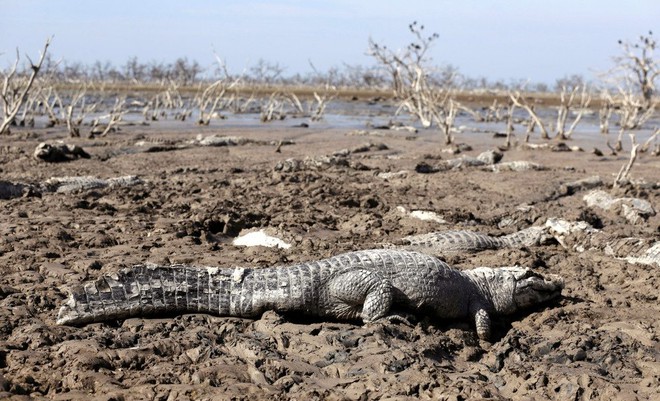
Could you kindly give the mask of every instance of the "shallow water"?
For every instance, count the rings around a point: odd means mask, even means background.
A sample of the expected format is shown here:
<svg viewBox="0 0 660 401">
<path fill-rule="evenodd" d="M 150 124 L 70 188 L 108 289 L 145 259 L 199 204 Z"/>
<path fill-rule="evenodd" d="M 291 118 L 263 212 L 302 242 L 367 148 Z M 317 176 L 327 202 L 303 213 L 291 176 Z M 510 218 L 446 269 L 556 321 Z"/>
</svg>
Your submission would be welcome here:
<svg viewBox="0 0 660 401">
<path fill-rule="evenodd" d="M 180 110 L 169 110 L 156 121 L 145 121 L 141 106 L 129 106 L 129 110 L 123 117 L 121 125 L 156 125 L 165 129 L 186 130 L 195 127 L 202 129 L 253 129 L 258 130 L 271 128 L 276 129 L 291 128 L 292 137 L 303 133 L 296 131 L 305 129 L 375 130 L 388 126 L 393 122 L 417 129 L 417 137 L 425 138 L 442 134 L 439 128 L 434 126 L 426 129 L 411 115 L 403 112 L 395 116 L 398 107 L 391 101 L 354 101 L 336 99 L 329 102 L 322 120 L 312 122 L 309 117 L 297 116 L 285 110 L 286 118 L 265 123 L 261 122 L 259 113 L 233 113 L 228 110 L 218 110 L 216 118 L 212 118 L 208 127 L 200 127 L 195 124 L 198 114 L 196 110 L 184 122 L 173 118 Z M 587 151 L 597 148 L 606 153 L 608 152 L 607 142 L 614 146 L 618 136 L 617 116 L 613 115 L 610 121 L 610 133 L 606 135 L 599 133 L 599 112 L 590 110 L 585 113 L 567 143 L 570 146 L 578 146 Z M 456 117 L 454 124 L 454 137 L 456 142 L 475 141 L 494 146 L 504 145 L 505 137 L 495 137 L 495 134 L 503 135 L 507 129 L 505 121 L 491 122 L 479 122 L 466 112 L 461 110 Z M 644 128 L 630 131 L 635 134 L 637 142 L 644 143 L 660 125 L 660 114 L 644 123 Z M 557 112 L 556 108 L 538 108 L 537 111 L 545 123 L 550 137 L 555 137 L 554 127 Z M 513 145 L 522 143 L 526 136 L 526 127 L 520 124 L 514 124 Z M 107 111 L 89 114 L 85 120 L 86 126 L 95 119 L 107 117 Z M 530 143 L 544 143 L 538 127 L 530 137 Z M 521 121 L 528 119 L 527 112 L 518 108 L 513 115 L 516 120 Z M 36 128 L 46 127 L 47 119 L 44 115 L 35 118 Z M 624 150 L 630 149 L 630 139 L 627 132 L 622 139 Z M 566 124 L 567 131 L 576 115 L 573 111 Z M 83 137 L 89 128 L 85 126 L 81 128 Z M 405 131 L 398 131 L 402 135 L 416 135 Z"/>
</svg>

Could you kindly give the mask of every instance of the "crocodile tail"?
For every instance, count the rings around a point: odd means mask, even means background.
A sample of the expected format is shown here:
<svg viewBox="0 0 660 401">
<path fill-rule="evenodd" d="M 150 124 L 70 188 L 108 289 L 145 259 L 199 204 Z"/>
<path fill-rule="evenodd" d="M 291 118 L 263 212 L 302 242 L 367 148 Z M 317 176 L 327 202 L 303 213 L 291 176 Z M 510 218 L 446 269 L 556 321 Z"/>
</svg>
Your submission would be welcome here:
<svg viewBox="0 0 660 401">
<path fill-rule="evenodd" d="M 102 276 L 95 280 L 87 282 L 72 289 L 69 297 L 60 309 L 56 323 L 73 325 L 139 316 L 173 313 L 194 313 L 199 312 L 223 315 L 229 315 L 232 284 L 238 274 L 242 275 L 243 269 L 228 269 L 175 265 L 166 267 L 150 265 L 139 265 Z"/>
<path fill-rule="evenodd" d="M 497 238 L 501 243 L 503 247 L 518 248 L 539 245 L 547 239 L 547 230 L 543 227 L 532 226 L 508 235 L 502 236 Z"/>
<path fill-rule="evenodd" d="M 412 250 L 423 252 L 435 251 L 439 253 L 468 252 L 499 248 L 502 244 L 499 239 L 481 233 L 469 231 L 443 231 L 405 237 L 395 244 L 396 248 Z"/>
</svg>

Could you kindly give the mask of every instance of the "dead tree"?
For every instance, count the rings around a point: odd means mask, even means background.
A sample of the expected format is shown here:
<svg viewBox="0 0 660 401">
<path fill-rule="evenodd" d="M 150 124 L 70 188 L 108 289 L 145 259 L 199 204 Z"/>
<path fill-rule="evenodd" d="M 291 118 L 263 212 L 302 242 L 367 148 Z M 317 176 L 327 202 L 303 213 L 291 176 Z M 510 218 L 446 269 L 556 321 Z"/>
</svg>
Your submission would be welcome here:
<svg viewBox="0 0 660 401">
<path fill-rule="evenodd" d="M 283 95 L 289 102 L 292 106 L 294 110 L 294 113 L 304 117 L 309 115 L 308 109 L 294 92 L 290 91 Z"/>
<path fill-rule="evenodd" d="M 641 128 L 654 114 L 659 102 L 654 96 L 657 78 L 660 74 L 660 65 L 654 57 L 653 53 L 656 47 L 656 42 L 651 31 L 646 35 L 640 35 L 638 42 L 619 41 L 622 54 L 613 58 L 616 64 L 614 68 L 603 75 L 603 81 L 617 90 L 617 95 L 611 98 L 612 107 L 618 118 L 619 132 L 614 148 L 619 152 L 622 148 L 622 139 L 625 132 Z"/>
<path fill-rule="evenodd" d="M 96 136 L 105 137 L 108 133 L 116 130 L 116 126 L 121 122 L 123 117 L 127 112 L 124 107 L 126 102 L 126 96 L 116 97 L 114 105 L 109 113 L 94 120 L 90 134 L 90 138 Z M 107 119 L 107 124 L 101 121 Z"/>
<path fill-rule="evenodd" d="M 614 147 L 619 152 L 622 148 L 622 140 L 624 133 L 630 130 L 640 129 L 654 114 L 658 101 L 654 100 L 648 105 L 627 86 L 618 86 L 619 94 L 616 111 L 618 116 L 619 130 L 617 141 Z"/>
<path fill-rule="evenodd" d="M 158 99 L 163 107 L 170 110 L 176 120 L 184 121 L 192 114 L 191 107 L 191 103 L 186 101 L 179 90 L 180 83 L 170 79 L 167 89 L 160 94 Z M 165 113 L 164 109 L 161 114 Z"/>
<path fill-rule="evenodd" d="M 660 74 L 660 65 L 655 59 L 653 53 L 657 44 L 651 31 L 646 35 L 641 35 L 636 43 L 619 40 L 619 44 L 622 54 L 613 58 L 616 65 L 613 69 L 604 74 L 603 80 L 611 86 L 616 86 L 619 95 L 613 99 L 615 111 L 618 116 L 619 131 L 617 141 L 613 149 L 619 152 L 622 148 L 622 137 L 625 132 L 639 128 L 652 117 L 659 102 L 654 97 L 656 80 Z"/>
<path fill-rule="evenodd" d="M 41 95 L 42 89 L 38 87 L 36 90 L 32 90 L 25 101 L 21 111 L 20 116 L 15 116 L 14 123 L 19 126 L 25 126 L 34 127 L 34 116 L 35 110 L 38 106 Z"/>
<path fill-rule="evenodd" d="M 516 105 L 512 101 L 509 105 L 507 115 L 507 121 L 506 136 L 505 149 L 511 149 L 511 137 L 513 136 L 514 126 L 514 117 L 513 117 L 515 110 Z"/>
<path fill-rule="evenodd" d="M 179 89 L 180 84 L 173 80 L 170 80 L 167 89 L 163 93 L 163 102 L 165 107 L 175 110 L 178 109 L 184 109 L 185 103 Z"/>
<path fill-rule="evenodd" d="M 660 133 L 660 128 L 656 128 L 653 133 L 640 148 L 638 152 L 643 153 L 647 152 L 650 147 L 651 143 L 653 143 Z M 657 143 L 656 146 L 657 148 Z"/>
<path fill-rule="evenodd" d="M 159 110 L 162 104 L 161 97 L 161 92 L 155 95 L 147 102 L 142 111 L 142 113 L 146 121 L 158 121 L 161 115 L 162 115 L 166 112 Z"/>
<path fill-rule="evenodd" d="M 265 123 L 274 121 L 279 120 L 283 120 L 286 116 L 284 112 L 284 103 L 282 100 L 282 95 L 277 92 L 273 92 L 261 107 L 260 121 Z"/>
<path fill-rule="evenodd" d="M 638 152 L 640 145 L 636 142 L 636 138 L 634 133 L 629 133 L 632 145 L 631 149 L 630 158 L 628 162 L 621 168 L 614 182 L 613 188 L 620 187 L 628 181 L 628 175 L 636 160 Z"/>
<path fill-rule="evenodd" d="M 588 94 L 586 86 L 582 86 L 580 90 L 580 86 L 576 86 L 568 93 L 566 87 L 563 87 L 560 96 L 560 105 L 558 111 L 556 130 L 556 138 L 564 140 L 569 139 L 577 125 L 580 121 L 585 111 L 588 107 L 591 101 L 591 96 Z M 567 131 L 565 127 L 570 111 L 573 106 L 577 106 L 577 115 Z M 575 105 L 576 96 L 579 91 L 579 102 Z"/>
<path fill-rule="evenodd" d="M 527 127 L 526 132 L 525 143 L 529 143 L 529 138 L 535 131 L 536 126 L 536 122 L 535 120 L 530 118 L 530 119 L 526 121 L 526 125 Z M 534 111 L 536 111 L 535 110 L 534 106 L 529 107 Z"/>
<path fill-rule="evenodd" d="M 313 121 L 318 121 L 322 119 L 325 113 L 325 110 L 329 101 L 333 98 L 328 95 L 327 91 L 320 95 L 315 91 L 313 94 L 316 102 L 312 104 L 311 117 L 309 118 Z"/>
<path fill-rule="evenodd" d="M 503 105 L 499 104 L 497 99 L 494 99 L 492 104 L 484 110 L 485 118 L 484 116 L 483 121 L 488 122 L 497 122 L 501 121 L 506 117 L 503 117 Z"/>
<path fill-rule="evenodd" d="M 480 114 L 480 113 L 475 110 L 460 103 L 454 100 L 455 106 L 457 109 L 466 113 L 470 114 L 475 122 L 482 122 L 486 121 L 486 118 Z"/>
<path fill-rule="evenodd" d="M 294 110 L 294 113 L 300 116 L 307 117 L 312 121 L 318 121 L 323 118 L 327 104 L 335 97 L 330 94 L 330 90 L 336 89 L 327 84 L 324 93 L 313 92 L 314 100 L 309 100 L 304 102 L 293 92 L 288 92 L 283 95 L 284 98 L 289 101 Z"/>
<path fill-rule="evenodd" d="M 609 134 L 609 126 L 611 117 L 614 110 L 613 101 L 611 96 L 608 91 L 604 91 L 601 95 L 601 107 L 599 110 L 599 126 L 601 134 Z"/>
<path fill-rule="evenodd" d="M 147 101 L 142 110 L 142 113 L 146 121 L 157 121 L 161 118 L 167 118 L 168 111 L 174 114 L 174 118 L 178 120 L 185 121 L 192 113 L 190 109 L 191 103 L 185 101 L 179 90 L 181 84 L 175 80 L 169 79 L 167 82 L 167 88 L 164 90 L 155 94 Z"/>
<path fill-rule="evenodd" d="M 617 113 L 619 117 L 619 124 L 622 129 L 627 130 L 632 130 L 641 128 L 654 114 L 658 101 L 653 100 L 647 105 L 645 100 L 641 99 L 633 92 L 629 86 L 625 85 L 621 85 L 617 87 L 619 94 L 619 99 L 617 105 Z"/>
<path fill-rule="evenodd" d="M 557 117 L 555 131 L 555 138 L 563 140 L 570 139 L 574 131 L 591 101 L 591 96 L 589 95 L 585 86 L 580 87 L 576 86 L 569 92 L 564 86 L 560 95 L 560 105 L 557 112 Z M 509 93 L 513 106 L 522 108 L 527 111 L 530 118 L 528 125 L 527 134 L 525 138 L 525 143 L 527 143 L 535 127 L 538 126 L 541 132 L 541 138 L 547 140 L 551 139 L 550 138 L 546 125 L 537 113 L 533 105 L 522 95 L 520 91 L 513 91 Z M 566 126 L 572 107 L 577 107 L 577 115 L 567 130 Z"/>
<path fill-rule="evenodd" d="M 60 117 L 58 115 L 55 111 L 55 109 L 58 105 L 58 95 L 56 90 L 50 85 L 48 88 L 40 92 L 40 103 L 45 111 L 48 117 L 48 121 L 47 126 L 52 127 L 61 123 Z"/>
<path fill-rule="evenodd" d="M 242 97 L 235 93 L 231 95 L 226 104 L 226 106 L 232 113 L 237 114 L 249 113 L 249 112 L 253 111 L 256 105 L 256 97 L 255 93 L 251 93 L 248 97 Z"/>
<path fill-rule="evenodd" d="M 72 93 L 68 103 L 65 107 L 61 99 L 59 101 L 59 108 L 64 111 L 64 117 L 70 137 L 80 137 L 80 129 L 86 117 L 95 111 L 100 103 L 96 102 L 88 105 L 87 87 L 83 86 L 76 92 Z"/>
<path fill-rule="evenodd" d="M 414 22 L 408 26 L 410 31 L 416 39 L 401 52 L 395 52 L 369 38 L 369 53 L 391 77 L 391 83 L 394 97 L 399 101 L 398 113 L 404 110 L 419 120 L 423 128 L 429 128 L 435 123 L 446 132 L 448 123 L 453 124 L 453 120 L 456 114 L 456 106 L 450 99 L 450 91 L 432 84 L 429 78 L 430 69 L 426 66 L 430 60 L 427 56 L 428 51 L 434 42 L 439 36 L 435 33 L 429 36 L 424 36 L 424 26 Z M 445 135 L 445 142 L 453 140 L 451 135 Z"/>
<path fill-rule="evenodd" d="M 529 115 L 531 119 L 533 124 L 539 127 L 541 131 L 541 138 L 546 140 L 550 140 L 547 129 L 544 123 L 538 115 L 534 109 L 533 105 L 530 105 L 529 103 L 519 91 L 515 91 L 509 93 L 510 98 L 513 104 L 517 107 L 525 109 Z M 529 141 L 529 134 L 534 130 L 530 130 L 527 135 L 525 142 Z"/>
<path fill-rule="evenodd" d="M 622 74 L 635 83 L 636 88 L 642 95 L 645 108 L 649 108 L 652 104 L 652 100 L 655 92 L 655 82 L 660 74 L 660 64 L 654 57 L 653 53 L 656 48 L 657 43 L 651 31 L 647 35 L 640 35 L 638 41 L 634 43 L 627 41 L 619 40 L 619 44 L 622 54 L 613 58 L 616 64 L 613 74 Z"/>
<path fill-rule="evenodd" d="M 27 99 L 45 58 L 51 39 L 46 40 L 44 47 L 36 64 L 27 56 L 26 57 L 30 64 L 30 73 L 28 77 L 24 79 L 17 78 L 16 73 L 20 58 L 18 48 L 16 52 L 16 60 L 9 72 L 4 74 L 3 86 L 1 95 L 3 111 L 3 119 L 0 125 L 0 134 L 9 133 L 9 128 L 21 108 Z"/>
<path fill-rule="evenodd" d="M 454 142 L 454 138 L 452 132 L 455 119 L 458 109 L 455 102 L 450 98 L 446 103 L 445 101 L 446 106 L 441 108 L 437 109 L 436 113 L 437 113 L 434 117 L 442 131 L 444 136 L 444 141 L 445 145 L 449 145 Z"/>
<path fill-rule="evenodd" d="M 211 84 L 202 91 L 202 93 L 195 98 L 199 113 L 199 118 L 196 124 L 203 125 L 209 125 L 211 119 L 215 114 L 217 109 L 219 109 L 227 99 L 225 97 L 226 92 L 234 87 L 239 83 L 239 78 L 229 83 L 224 79 L 220 79 Z"/>
</svg>

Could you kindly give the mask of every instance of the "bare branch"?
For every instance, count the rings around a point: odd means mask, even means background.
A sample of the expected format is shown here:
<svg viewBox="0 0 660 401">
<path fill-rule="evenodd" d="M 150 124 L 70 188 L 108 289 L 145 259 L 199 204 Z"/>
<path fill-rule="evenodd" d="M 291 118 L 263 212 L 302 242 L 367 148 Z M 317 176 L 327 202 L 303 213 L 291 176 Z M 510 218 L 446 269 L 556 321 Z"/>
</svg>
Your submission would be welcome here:
<svg viewBox="0 0 660 401">
<path fill-rule="evenodd" d="M 85 85 L 80 87 L 78 91 L 72 94 L 68 105 L 63 108 L 65 111 L 65 119 L 70 137 L 80 137 L 80 127 L 87 116 L 95 111 L 99 105 L 99 101 L 98 101 L 88 106 L 87 86 Z"/>
<path fill-rule="evenodd" d="M 30 63 L 31 72 L 26 82 L 19 88 L 10 88 L 15 75 L 19 59 L 18 48 L 16 61 L 9 73 L 5 77 L 1 96 L 3 107 L 3 120 L 0 126 L 0 134 L 8 132 L 10 124 L 13 122 L 15 117 L 26 100 L 45 58 L 52 38 L 48 38 L 45 43 L 43 50 L 40 54 L 40 58 L 36 64 L 26 56 Z"/>
<path fill-rule="evenodd" d="M 561 133 L 557 132 L 557 136 L 563 139 L 570 139 L 574 131 L 581 119 L 584 113 L 588 108 L 591 101 L 591 97 L 588 92 L 586 86 L 582 86 L 582 89 L 579 102 L 577 106 L 578 109 L 577 114 L 573 122 L 567 131 Z M 574 100 L 576 91 L 580 88 L 576 87 L 571 96 L 565 107 L 564 116 L 562 123 L 562 130 L 567 118 Z"/>
<path fill-rule="evenodd" d="M 639 151 L 643 153 L 647 152 L 649 148 L 651 143 L 660 135 L 660 128 L 656 128 L 654 132 L 640 148 Z"/>
<path fill-rule="evenodd" d="M 409 29 L 416 39 L 402 51 L 395 52 L 369 39 L 369 53 L 391 77 L 391 83 L 394 96 L 400 102 L 395 114 L 405 111 L 418 120 L 424 128 L 429 128 L 435 123 L 442 128 L 445 133 L 445 141 L 451 141 L 452 137 L 448 134 L 447 126 L 452 125 L 458 106 L 450 100 L 450 91 L 446 89 L 433 84 L 429 78 L 429 68 L 425 65 L 428 61 L 427 52 L 437 38 L 437 33 L 426 37 L 423 32 L 425 27 L 414 22 L 409 25 Z"/>
<path fill-rule="evenodd" d="M 271 122 L 277 120 L 281 120 L 285 118 L 285 115 L 283 111 L 283 104 L 280 99 L 281 95 L 277 92 L 273 92 L 264 106 L 263 104 L 260 118 L 261 122 Z"/>
<path fill-rule="evenodd" d="M 126 96 L 121 96 L 116 99 L 113 107 L 109 114 L 105 116 L 100 117 L 96 120 L 90 133 L 90 137 L 93 137 L 96 133 L 100 131 L 101 132 L 97 136 L 104 137 L 110 132 L 116 130 L 116 126 L 122 121 L 123 115 L 128 112 L 124 108 L 126 101 Z M 99 121 L 105 118 L 109 119 L 106 125 L 104 127 Z M 103 130 L 99 130 L 100 127 Z"/>
<path fill-rule="evenodd" d="M 327 84 L 325 92 L 320 95 L 316 92 L 313 93 L 316 102 L 310 106 L 311 115 L 310 119 L 313 121 L 317 121 L 322 119 L 326 109 L 328 102 L 334 98 L 334 96 L 329 95 L 329 90 L 332 88 Z"/>
<path fill-rule="evenodd" d="M 475 122 L 484 122 L 485 118 L 479 113 L 471 108 L 464 105 L 456 101 L 454 101 L 455 104 L 458 109 L 467 113 L 471 115 L 473 118 Z"/>
<path fill-rule="evenodd" d="M 198 106 L 200 116 L 197 123 L 200 125 L 209 125 L 211 119 L 214 115 L 217 109 L 221 107 L 227 100 L 225 97 L 226 92 L 236 86 L 240 82 L 240 78 L 238 78 L 228 83 L 226 79 L 221 79 L 216 81 L 204 89 L 200 96 L 199 94 L 195 100 Z"/>
<path fill-rule="evenodd" d="M 632 145 L 630 157 L 628 163 L 623 166 L 620 170 L 614 182 L 614 188 L 618 188 L 628 181 L 628 176 L 632 167 L 634 164 L 637 156 L 639 145 L 636 141 L 634 132 L 629 134 L 631 141 Z"/>
<path fill-rule="evenodd" d="M 642 95 L 646 107 L 650 106 L 655 92 L 655 82 L 660 73 L 660 65 L 654 58 L 653 53 L 657 44 L 651 32 L 647 35 L 641 35 L 638 42 L 632 43 L 628 41 L 618 41 L 623 54 L 613 58 L 617 65 L 616 70 L 620 71 L 628 79 L 633 79 L 636 87 Z"/>
<path fill-rule="evenodd" d="M 604 91 L 600 98 L 604 99 L 601 102 L 602 105 L 599 111 L 599 126 L 601 134 L 609 134 L 609 121 L 614 110 L 613 101 L 611 96 L 608 91 Z"/>
<path fill-rule="evenodd" d="M 509 107 L 508 109 L 507 118 L 506 141 L 505 146 L 506 149 L 510 149 L 511 145 L 511 138 L 513 134 L 514 129 L 513 122 L 513 116 L 515 109 L 516 105 L 512 102 Z"/>
<path fill-rule="evenodd" d="M 521 108 L 525 109 L 528 113 L 535 124 L 538 125 L 541 130 L 541 135 L 542 139 L 550 139 L 545 125 L 533 108 L 524 98 L 518 90 L 514 92 L 510 92 L 509 95 L 514 105 Z"/>
<path fill-rule="evenodd" d="M 60 120 L 54 110 L 59 101 L 61 104 L 61 101 L 57 92 L 51 85 L 47 90 L 41 92 L 41 102 L 47 113 L 49 120 L 48 125 L 51 127 L 56 125 L 60 123 Z"/>
</svg>

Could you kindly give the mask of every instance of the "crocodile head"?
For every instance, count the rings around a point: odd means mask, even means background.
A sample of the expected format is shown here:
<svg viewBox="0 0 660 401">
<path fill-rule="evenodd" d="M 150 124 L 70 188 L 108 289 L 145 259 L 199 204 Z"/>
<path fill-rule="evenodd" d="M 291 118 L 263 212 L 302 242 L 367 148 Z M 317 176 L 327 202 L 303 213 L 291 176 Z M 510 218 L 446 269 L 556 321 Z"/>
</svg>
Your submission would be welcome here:
<svg viewBox="0 0 660 401">
<path fill-rule="evenodd" d="M 559 297 L 564 286 L 563 278 L 555 275 L 542 275 L 524 267 L 515 266 L 513 267 L 491 268 L 477 268 L 467 272 L 490 300 L 496 313 L 503 314 L 510 314 L 545 302 Z"/>
<path fill-rule="evenodd" d="M 513 267 L 509 273 L 513 276 L 515 286 L 512 295 L 516 310 L 522 310 L 553 299 L 559 297 L 564 286 L 564 282 L 561 277 L 554 275 L 542 275 L 526 268 L 518 267 Z"/>
</svg>

